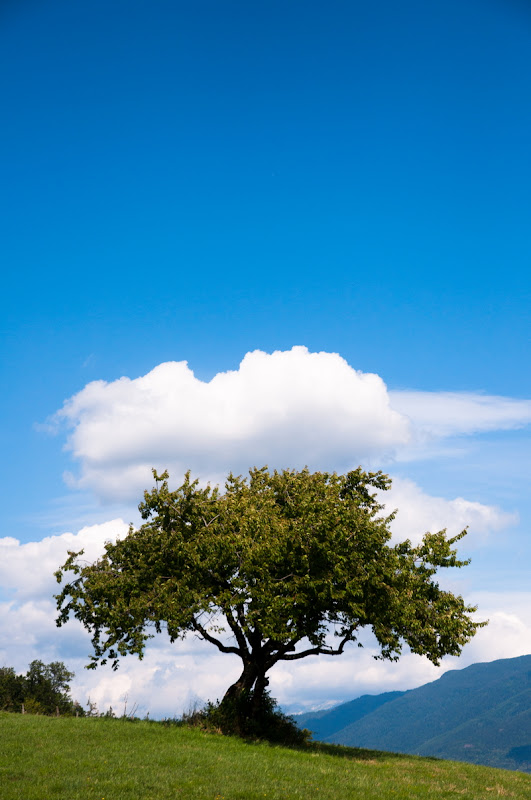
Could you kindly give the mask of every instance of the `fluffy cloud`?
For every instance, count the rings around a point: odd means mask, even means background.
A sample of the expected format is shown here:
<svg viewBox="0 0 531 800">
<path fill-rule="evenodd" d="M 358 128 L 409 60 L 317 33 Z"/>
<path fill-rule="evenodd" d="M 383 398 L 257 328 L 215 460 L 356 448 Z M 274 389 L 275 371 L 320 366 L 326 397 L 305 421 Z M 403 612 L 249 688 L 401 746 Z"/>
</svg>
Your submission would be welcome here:
<svg viewBox="0 0 531 800">
<path fill-rule="evenodd" d="M 346 470 L 375 457 L 392 454 L 411 439 L 410 425 L 404 416 L 391 408 L 386 387 L 379 375 L 358 372 L 337 354 L 308 352 L 305 347 L 294 347 L 291 351 L 268 354 L 258 351 L 247 354 L 236 371 L 217 374 L 208 384 L 196 378 L 185 362 L 166 362 L 138 379 L 122 378 L 111 383 L 95 381 L 65 403 L 55 420 L 65 422 L 72 428 L 67 445 L 81 465 L 81 474 L 75 483 L 109 499 L 135 497 L 151 483 L 150 467 L 167 468 L 178 478 L 189 468 L 198 476 L 218 482 L 230 471 L 245 472 L 251 466 L 303 467 Z"/>
<path fill-rule="evenodd" d="M 111 706 L 119 713 L 123 712 L 126 701 L 130 710 L 137 705 L 139 715 L 143 716 L 148 713 L 152 718 L 173 717 L 198 706 L 202 706 L 208 700 L 221 699 L 228 687 L 240 675 L 239 660 L 235 657 L 218 654 L 203 643 L 194 643 L 191 636 L 189 641 L 156 647 L 148 646 L 144 659 L 129 658 L 122 663 L 117 671 L 113 671 L 108 665 L 95 671 L 83 670 L 81 661 L 75 666 L 76 678 L 72 685 L 73 694 L 83 703 L 89 697 L 101 711 Z"/>
<path fill-rule="evenodd" d="M 373 656 L 378 652 L 372 645 L 370 636 L 365 637 L 363 650 L 351 646 L 339 659 L 322 657 L 278 665 L 272 672 L 271 688 L 273 695 L 296 710 L 306 710 L 352 699 L 363 694 L 376 694 L 384 691 L 407 690 L 437 679 L 448 670 L 461 669 L 475 663 L 515 657 L 531 653 L 531 592 L 479 592 L 465 597 L 465 601 L 478 605 L 477 619 L 489 620 L 488 626 L 480 629 L 472 641 L 465 646 L 461 656 L 444 658 L 440 667 L 436 667 L 426 658 L 405 652 L 398 662 L 378 661 Z"/>
<path fill-rule="evenodd" d="M 139 714 L 160 717 L 180 714 L 194 704 L 219 698 L 240 673 L 240 662 L 236 657 L 219 654 L 214 648 L 192 636 L 171 645 L 164 633 L 148 644 L 143 661 L 131 656 L 124 658 L 117 673 L 107 665 L 95 671 L 84 670 L 90 648 L 89 635 L 73 622 L 60 629 L 55 629 L 53 607 L 49 601 L 27 602 L 21 606 L 0 604 L 0 664 L 9 664 L 23 672 L 34 657 L 45 661 L 62 660 L 77 674 L 72 686 L 74 697 L 84 704 L 89 697 L 103 710 L 111 706 L 121 714 L 126 703 L 130 710 L 136 705 Z M 460 669 L 474 663 L 518 656 L 531 652 L 531 592 L 515 593 L 476 593 L 464 599 L 480 605 L 480 618 L 491 620 L 464 649 L 460 658 L 450 657 L 444 659 L 441 667 L 435 667 L 425 658 L 406 652 L 397 663 L 374 660 L 377 651 L 369 634 L 363 637 L 364 649 L 349 646 L 341 657 L 310 657 L 300 661 L 277 664 L 270 674 L 271 693 L 289 710 L 305 710 L 347 700 L 362 694 L 413 688 L 436 679 L 449 669 Z"/>
<path fill-rule="evenodd" d="M 455 668 L 479 662 L 531 654 L 531 592 L 504 592 L 480 591 L 475 593 L 472 602 L 478 605 L 477 617 L 490 622 L 487 627 L 481 629 L 470 643 L 466 646 L 463 659 L 449 659 Z"/>
</svg>

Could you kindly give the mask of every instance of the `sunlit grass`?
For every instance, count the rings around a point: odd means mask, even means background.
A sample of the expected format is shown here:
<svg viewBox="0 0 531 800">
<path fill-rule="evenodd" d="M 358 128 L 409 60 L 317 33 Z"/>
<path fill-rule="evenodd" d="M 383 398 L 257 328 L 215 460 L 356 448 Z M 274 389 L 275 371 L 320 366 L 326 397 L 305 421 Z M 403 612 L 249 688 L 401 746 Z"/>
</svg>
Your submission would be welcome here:
<svg viewBox="0 0 531 800">
<path fill-rule="evenodd" d="M 369 800 L 466 797 L 480 800 L 498 797 L 529 799 L 531 795 L 531 775 L 465 764 L 316 744 L 297 750 L 260 743 L 247 743 L 235 738 L 203 733 L 199 730 L 147 722 L 89 718 L 52 718 L 0 713 L 0 800 L 161 800 L 183 798 L 202 798 L 208 800 L 267 800 L 362 798 Z"/>
</svg>

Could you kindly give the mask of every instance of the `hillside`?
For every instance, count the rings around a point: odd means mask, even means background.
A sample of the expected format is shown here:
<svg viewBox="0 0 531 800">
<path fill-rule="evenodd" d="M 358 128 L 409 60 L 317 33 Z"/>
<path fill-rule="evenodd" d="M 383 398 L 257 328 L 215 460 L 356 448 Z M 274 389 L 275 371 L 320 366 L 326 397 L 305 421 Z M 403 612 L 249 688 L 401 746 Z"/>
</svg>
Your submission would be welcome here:
<svg viewBox="0 0 531 800">
<path fill-rule="evenodd" d="M 330 709 L 296 715 L 294 718 L 301 728 L 309 728 L 314 734 L 314 738 L 325 741 L 348 726 L 361 719 L 385 704 L 406 693 L 397 691 L 373 695 L 365 695 L 352 701 L 336 706 Z"/>
<path fill-rule="evenodd" d="M 360 698 L 327 711 L 301 715 L 295 718 L 299 724 L 312 730 L 316 739 L 351 746 L 372 748 L 459 760 L 531 772 L 531 655 L 473 665 L 465 669 L 447 672 L 438 680 L 394 697 L 389 694 Z"/>
<path fill-rule="evenodd" d="M 296 749 L 242 741 L 236 737 L 226 737 L 172 724 L 99 718 L 51 718 L 0 712 L 0 795 L 3 800 L 167 800 L 304 800 L 310 797 L 325 800 L 346 800 L 351 797 L 371 800 L 453 800 L 457 797 L 473 800 L 490 800 L 497 796 L 528 800 L 531 795 L 531 776 L 453 762 L 344 748 L 319 743 Z"/>
</svg>

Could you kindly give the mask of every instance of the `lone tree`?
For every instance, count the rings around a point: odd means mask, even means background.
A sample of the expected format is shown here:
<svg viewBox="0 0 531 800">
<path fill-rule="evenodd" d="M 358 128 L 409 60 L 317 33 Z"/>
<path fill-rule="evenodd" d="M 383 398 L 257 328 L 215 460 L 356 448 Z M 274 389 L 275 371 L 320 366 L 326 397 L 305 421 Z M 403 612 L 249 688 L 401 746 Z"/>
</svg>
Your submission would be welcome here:
<svg viewBox="0 0 531 800">
<path fill-rule="evenodd" d="M 254 468 L 246 479 L 229 475 L 224 494 L 216 488 L 203 488 L 187 474 L 181 488 L 170 492 L 166 472 L 159 476 L 153 471 L 156 485 L 139 506 L 145 524 L 120 541 L 105 545 L 105 554 L 92 565 L 83 565 L 73 551 L 55 576 L 60 583 L 66 571 L 75 575 L 57 596 L 59 627 L 73 614 L 92 634 L 91 669 L 111 658 L 115 669 L 120 657 L 132 652 L 142 657 L 151 626 L 159 633 L 164 626 L 172 642 L 192 631 L 223 653 L 239 656 L 243 666 L 240 677 L 227 691 L 221 705 L 231 703 L 251 716 L 266 699 L 267 673 L 278 661 L 293 661 L 313 655 L 340 655 L 349 642 L 355 642 L 361 628 L 371 627 L 381 649 L 378 658 L 397 660 L 404 643 L 437 665 L 444 654 L 457 655 L 482 624 L 470 619 L 476 608 L 465 604 L 462 598 L 440 588 L 433 577 L 439 567 L 461 567 L 469 562 L 458 559 L 453 546 L 467 531 L 448 539 L 444 531 L 426 534 L 418 547 L 408 541 L 391 546 L 389 525 L 395 514 L 385 517 L 372 489 L 388 490 L 391 480 L 381 472 L 365 472 L 359 468 L 344 475 L 287 470 L 280 472 Z"/>
</svg>

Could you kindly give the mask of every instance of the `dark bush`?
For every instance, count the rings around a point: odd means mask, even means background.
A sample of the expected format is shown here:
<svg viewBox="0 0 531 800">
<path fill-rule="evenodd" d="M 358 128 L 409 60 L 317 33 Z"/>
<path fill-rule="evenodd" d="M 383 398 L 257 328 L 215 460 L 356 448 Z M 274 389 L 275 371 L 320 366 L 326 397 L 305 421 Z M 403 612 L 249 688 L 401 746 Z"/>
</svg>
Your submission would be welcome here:
<svg viewBox="0 0 531 800">
<path fill-rule="evenodd" d="M 311 737 L 311 731 L 300 729 L 291 717 L 282 712 L 273 698 L 266 692 L 260 699 L 260 703 L 255 704 L 252 692 L 244 697 L 225 699 L 221 702 L 207 704 L 203 709 L 190 712 L 183 716 L 183 723 L 201 728 L 208 731 L 215 731 L 227 735 L 236 735 L 243 738 L 264 740 L 285 745 L 302 745 L 307 743 Z"/>
</svg>

